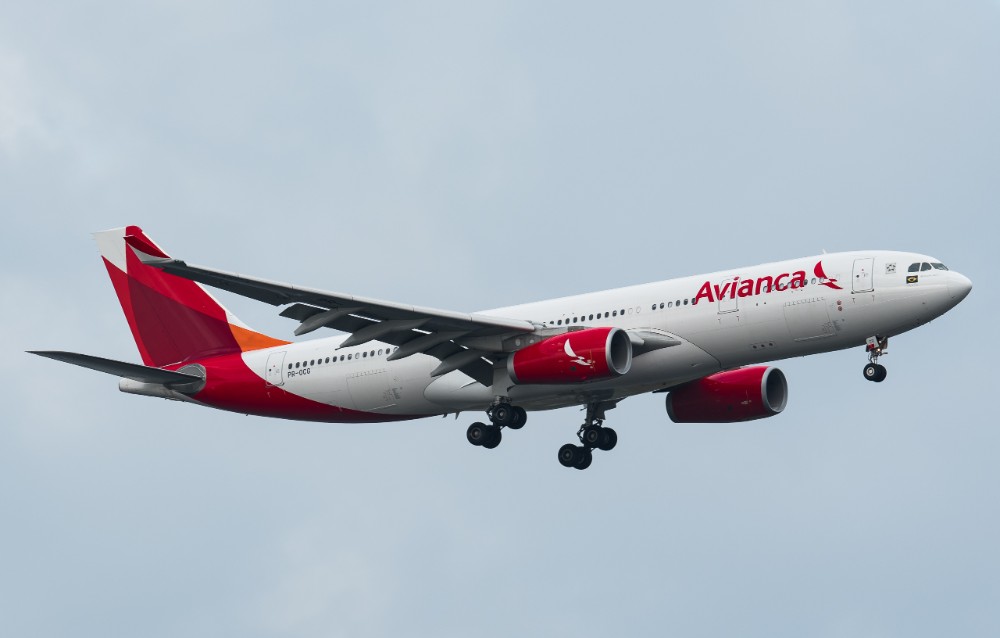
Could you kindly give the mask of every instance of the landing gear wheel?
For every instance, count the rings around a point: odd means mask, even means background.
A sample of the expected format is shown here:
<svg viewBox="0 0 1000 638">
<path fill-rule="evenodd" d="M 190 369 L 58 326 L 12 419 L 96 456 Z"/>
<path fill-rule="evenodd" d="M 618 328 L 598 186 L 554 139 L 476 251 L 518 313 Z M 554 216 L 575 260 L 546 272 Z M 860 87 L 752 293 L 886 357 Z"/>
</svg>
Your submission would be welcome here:
<svg viewBox="0 0 1000 638">
<path fill-rule="evenodd" d="M 512 405 L 504 404 L 499 404 L 494 407 L 489 415 L 494 425 L 501 426 L 510 426 L 515 418 L 515 412 Z"/>
<path fill-rule="evenodd" d="M 615 430 L 608 427 L 601 427 L 601 437 L 597 447 L 603 451 L 610 451 L 616 446 L 618 438 Z"/>
<path fill-rule="evenodd" d="M 576 463 L 573 467 L 576 469 L 581 470 L 587 469 L 591 465 L 593 458 L 592 451 L 588 448 L 583 448 L 581 451 L 581 457 L 580 461 Z"/>
<path fill-rule="evenodd" d="M 570 443 L 564 445 L 559 449 L 558 456 L 560 464 L 567 468 L 574 467 L 582 461 L 584 448 Z"/>
<path fill-rule="evenodd" d="M 495 426 L 493 427 L 487 427 L 488 435 L 489 438 L 481 445 L 487 449 L 494 449 L 499 445 L 502 439 L 502 432 L 501 428 Z"/>
<path fill-rule="evenodd" d="M 870 363 L 865 366 L 863 370 L 863 374 L 866 379 L 870 381 L 878 381 L 878 368 L 881 367 L 873 363 Z"/>
<path fill-rule="evenodd" d="M 887 376 L 887 371 L 885 367 L 879 364 L 876 364 L 876 376 L 872 380 L 875 382 L 880 382 L 884 381 Z"/>
<path fill-rule="evenodd" d="M 518 406 L 512 406 L 511 409 L 513 413 L 513 419 L 508 425 L 509 428 L 514 429 L 520 429 L 526 423 L 527 417 L 526 411 L 522 408 Z"/>
<path fill-rule="evenodd" d="M 587 448 L 591 448 L 598 447 L 600 442 L 602 439 L 602 427 L 598 425 L 592 425 L 584 428 L 581 434 L 581 440 Z"/>
<path fill-rule="evenodd" d="M 469 426 L 467 433 L 467 439 L 473 446 L 482 446 L 490 437 L 489 428 L 484 423 L 476 422 Z"/>
</svg>

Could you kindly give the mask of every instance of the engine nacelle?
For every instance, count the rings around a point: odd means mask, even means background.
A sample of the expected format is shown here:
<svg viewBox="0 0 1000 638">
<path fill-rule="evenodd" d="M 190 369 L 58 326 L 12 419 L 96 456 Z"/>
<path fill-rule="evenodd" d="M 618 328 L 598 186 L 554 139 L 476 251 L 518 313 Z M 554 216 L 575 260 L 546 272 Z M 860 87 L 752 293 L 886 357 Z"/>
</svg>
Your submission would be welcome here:
<svg viewBox="0 0 1000 638">
<path fill-rule="evenodd" d="M 689 383 L 670 391 L 666 399 L 666 411 L 674 423 L 727 423 L 753 420 L 772 416 L 782 412 L 787 402 L 788 390 L 786 378 L 780 370 L 774 367 L 756 366 L 721 372 Z"/>
<path fill-rule="evenodd" d="M 519 350 L 508 358 L 507 369 L 512 380 L 519 384 L 554 384 L 577 383 L 620 376 L 630 371 L 632 357 L 632 345 L 628 334 L 620 328 L 600 327 L 573 331 L 548 338 Z"/>
</svg>

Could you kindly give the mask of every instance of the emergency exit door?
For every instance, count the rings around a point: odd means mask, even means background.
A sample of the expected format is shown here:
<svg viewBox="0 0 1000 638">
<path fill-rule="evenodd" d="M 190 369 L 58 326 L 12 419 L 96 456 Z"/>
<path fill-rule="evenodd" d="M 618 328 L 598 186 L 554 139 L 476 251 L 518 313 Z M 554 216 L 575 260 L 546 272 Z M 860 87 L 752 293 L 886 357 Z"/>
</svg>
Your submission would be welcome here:
<svg viewBox="0 0 1000 638">
<path fill-rule="evenodd" d="M 873 289 L 873 280 L 874 258 L 865 258 L 854 260 L 853 277 L 853 292 L 858 293 L 871 292 Z"/>
<path fill-rule="evenodd" d="M 279 386 L 283 385 L 284 379 L 284 365 L 285 351 L 271 353 L 268 358 L 266 368 L 266 383 L 270 386 Z"/>
</svg>

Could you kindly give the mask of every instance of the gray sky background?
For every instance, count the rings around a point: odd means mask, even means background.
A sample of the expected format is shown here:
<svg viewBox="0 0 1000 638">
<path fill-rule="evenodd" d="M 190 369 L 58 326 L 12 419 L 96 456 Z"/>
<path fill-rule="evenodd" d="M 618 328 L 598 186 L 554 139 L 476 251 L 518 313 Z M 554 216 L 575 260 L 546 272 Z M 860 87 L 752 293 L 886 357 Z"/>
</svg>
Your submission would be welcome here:
<svg viewBox="0 0 1000 638">
<path fill-rule="evenodd" d="M 7 636 L 821 636 L 995 636 L 1000 634 L 1000 472 L 996 418 L 996 212 L 1000 203 L 1000 2 L 560 3 L 536 2 L 288 3 L 198 2 L 15 2 L 0 7 L 0 283 L 3 287 L 0 455 L 0 634 Z M 893 339 L 885 384 L 865 383 L 861 349 L 781 362 L 791 385 L 790 407 L 777 418 L 748 424 L 674 426 L 659 395 L 635 397 L 608 414 L 621 442 L 584 473 L 563 469 L 554 457 L 583 417 L 571 409 L 536 415 L 492 452 L 468 446 L 463 432 L 475 415 L 383 425 L 322 425 L 259 419 L 118 393 L 116 379 L 23 354 L 26 349 L 65 349 L 136 361 L 138 356 L 89 232 L 137 223 L 170 252 L 197 263 L 306 285 L 465 311 L 830 251 L 871 248 L 925 251 L 972 278 L 977 287 L 962 305 L 928 326 Z M 268 306 L 221 296 L 246 323 L 287 339 L 294 326 Z"/>
</svg>

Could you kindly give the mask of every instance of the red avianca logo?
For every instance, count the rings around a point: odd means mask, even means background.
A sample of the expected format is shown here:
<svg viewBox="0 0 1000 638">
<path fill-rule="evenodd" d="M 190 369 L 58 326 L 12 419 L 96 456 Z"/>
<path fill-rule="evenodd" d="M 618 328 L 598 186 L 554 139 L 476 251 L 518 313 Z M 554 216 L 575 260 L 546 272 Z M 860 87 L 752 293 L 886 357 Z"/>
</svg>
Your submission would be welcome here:
<svg viewBox="0 0 1000 638">
<path fill-rule="evenodd" d="M 765 276 L 754 279 L 742 279 L 738 276 L 721 284 L 713 284 L 707 281 L 700 288 L 694 300 L 695 305 L 703 299 L 712 302 L 727 298 L 732 299 L 770 293 L 776 291 L 782 291 L 788 288 L 799 288 L 805 286 L 807 281 L 806 271 L 796 271 L 791 273 L 782 273 L 776 276 Z M 827 277 L 820 260 L 814 267 L 814 275 L 818 278 L 818 283 L 835 290 L 843 290 L 837 283 L 838 280 Z"/>
</svg>

